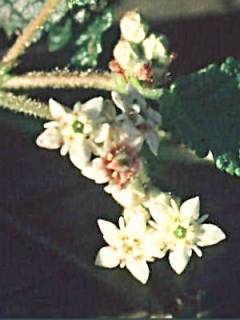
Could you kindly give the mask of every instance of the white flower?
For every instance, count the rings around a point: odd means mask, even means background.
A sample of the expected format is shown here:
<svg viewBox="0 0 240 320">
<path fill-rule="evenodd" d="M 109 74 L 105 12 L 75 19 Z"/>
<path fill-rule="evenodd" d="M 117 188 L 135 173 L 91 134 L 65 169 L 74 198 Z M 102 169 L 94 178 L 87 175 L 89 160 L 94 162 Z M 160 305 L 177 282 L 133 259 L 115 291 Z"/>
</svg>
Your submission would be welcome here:
<svg viewBox="0 0 240 320">
<path fill-rule="evenodd" d="M 146 140 L 147 144 L 154 155 L 157 155 L 160 140 L 158 132 L 159 127 L 161 123 L 161 117 L 160 113 L 147 106 L 145 99 L 141 96 L 135 88 L 129 86 L 129 91 L 127 95 L 120 94 L 116 92 L 112 92 L 112 98 L 117 107 L 123 112 L 118 118 L 119 121 L 122 121 L 123 125 L 122 128 L 124 132 L 124 127 L 129 128 L 134 127 L 135 131 L 137 130 L 139 138 L 140 139 Z"/>
<path fill-rule="evenodd" d="M 206 215 L 199 218 L 199 198 L 195 197 L 186 201 L 179 207 L 173 199 L 170 200 L 170 204 L 158 202 L 148 203 L 148 207 L 151 215 L 155 221 L 150 223 L 159 233 L 159 235 L 165 243 L 166 250 L 170 250 L 169 257 L 169 263 L 176 273 L 181 274 L 186 267 L 192 255 L 193 250 L 200 258 L 202 255 L 202 250 L 198 247 L 211 246 L 225 239 L 225 235 L 221 229 L 215 225 L 202 223 L 207 217 Z"/>
<path fill-rule="evenodd" d="M 127 41 L 123 40 L 120 40 L 115 47 L 113 53 L 115 60 L 119 63 L 122 68 L 126 70 L 134 68 L 135 65 L 138 61 L 139 60 L 137 55 L 134 51 L 131 44 Z"/>
<path fill-rule="evenodd" d="M 144 40 L 142 45 L 143 45 L 144 52 L 146 59 L 150 61 L 152 60 L 156 60 L 160 62 L 162 62 L 166 59 L 167 55 L 166 49 L 162 42 L 162 39 L 154 34 L 151 34 L 149 37 Z"/>
<path fill-rule="evenodd" d="M 97 143 L 101 143 L 105 142 L 108 138 L 110 130 L 110 126 L 109 122 L 113 121 L 116 116 L 116 112 L 115 108 L 112 103 L 108 101 L 104 101 L 102 97 L 97 97 L 92 99 L 82 104 L 77 102 L 74 106 L 74 112 L 77 116 L 78 121 L 83 125 L 83 133 L 90 136 L 93 141 Z"/>
<path fill-rule="evenodd" d="M 142 42 L 145 39 L 147 31 L 147 27 L 142 21 L 140 14 L 134 11 L 128 11 L 121 20 L 120 23 L 121 34 L 124 39 L 126 40 L 137 44 Z"/>
<path fill-rule="evenodd" d="M 66 111 L 62 105 L 50 98 L 49 105 L 50 111 L 54 121 L 49 122 L 44 125 L 46 130 L 37 138 L 36 142 L 38 146 L 49 149 L 56 149 L 60 148 L 60 154 L 64 156 L 68 153 L 71 161 L 77 168 L 82 169 L 90 160 L 92 154 L 97 152 L 96 142 L 104 144 L 107 141 L 110 129 L 110 126 L 107 122 L 106 116 L 103 113 L 103 97 L 98 97 L 90 100 L 83 104 L 78 103 L 74 106 L 74 110 L 72 112 Z"/>
<path fill-rule="evenodd" d="M 68 152 L 71 161 L 76 167 L 80 168 L 86 164 L 90 160 L 91 154 L 91 149 L 89 144 L 84 137 L 82 133 L 83 124 L 78 120 L 77 116 L 72 113 L 66 112 L 63 106 L 62 106 L 57 102 L 50 98 L 49 105 L 51 114 L 55 121 L 48 122 L 43 126 L 47 129 L 43 133 L 39 135 L 36 141 L 37 145 L 44 148 L 51 149 L 56 149 L 61 148 L 60 151 L 61 155 L 66 155 Z"/>
<path fill-rule="evenodd" d="M 162 258 L 162 253 L 155 245 L 153 229 L 147 227 L 145 219 L 141 215 L 136 215 L 125 224 L 123 217 L 120 217 L 119 222 L 119 230 L 113 223 L 103 220 L 98 220 L 99 227 L 108 246 L 101 248 L 96 258 L 96 265 L 102 266 L 108 268 L 114 268 L 118 266 L 122 268 L 126 267 L 135 278 L 142 283 L 145 284 L 149 277 L 149 268 L 147 262 L 152 262 L 156 258 Z"/>
</svg>

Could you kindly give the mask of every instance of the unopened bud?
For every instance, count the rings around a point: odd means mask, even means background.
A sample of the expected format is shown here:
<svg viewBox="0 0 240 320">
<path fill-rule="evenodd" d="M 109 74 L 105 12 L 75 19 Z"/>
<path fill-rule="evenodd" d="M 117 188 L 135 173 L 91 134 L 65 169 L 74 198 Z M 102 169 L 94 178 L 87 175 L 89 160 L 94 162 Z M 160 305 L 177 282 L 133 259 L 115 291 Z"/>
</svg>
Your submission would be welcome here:
<svg viewBox="0 0 240 320">
<path fill-rule="evenodd" d="M 163 61 L 166 57 L 166 49 L 164 45 L 161 40 L 162 39 L 158 37 L 157 38 L 155 34 L 151 34 L 149 37 L 144 40 L 143 44 L 144 52 L 146 59 L 150 61 L 153 60 Z"/>
<path fill-rule="evenodd" d="M 120 40 L 115 47 L 113 52 L 115 60 L 118 62 L 123 69 L 127 69 L 131 68 L 132 65 L 135 64 L 138 59 L 138 57 L 132 48 L 131 44 L 127 41 L 123 40 Z"/>
<path fill-rule="evenodd" d="M 147 29 L 148 29 L 147 25 L 143 23 L 140 14 L 134 11 L 130 11 L 125 14 L 125 15 L 121 20 L 120 24 L 121 34 L 124 39 L 130 42 L 132 42 L 138 44 L 142 42 L 145 38 L 147 33 Z"/>
</svg>

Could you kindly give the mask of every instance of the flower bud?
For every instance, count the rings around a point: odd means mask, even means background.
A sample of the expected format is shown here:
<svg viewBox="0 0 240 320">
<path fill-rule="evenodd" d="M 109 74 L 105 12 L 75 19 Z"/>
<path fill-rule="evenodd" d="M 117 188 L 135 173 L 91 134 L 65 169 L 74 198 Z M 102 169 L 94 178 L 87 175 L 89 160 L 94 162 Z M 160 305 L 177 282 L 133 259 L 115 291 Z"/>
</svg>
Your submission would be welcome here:
<svg viewBox="0 0 240 320">
<path fill-rule="evenodd" d="M 146 25 L 141 21 L 141 17 L 140 14 L 134 11 L 130 11 L 125 14 L 125 16 L 121 19 L 120 24 L 121 34 L 124 39 L 130 42 L 132 42 L 138 44 L 142 42 L 145 39 L 147 31 L 147 25 Z"/>
<path fill-rule="evenodd" d="M 115 47 L 113 53 L 116 60 L 120 65 L 123 69 L 128 69 L 130 68 L 137 62 L 138 58 L 132 47 L 130 43 L 124 40 L 120 40 Z"/>
<path fill-rule="evenodd" d="M 150 61 L 155 59 L 156 60 L 161 61 L 165 59 L 167 54 L 166 51 L 166 49 L 163 43 L 161 38 L 156 36 L 155 34 L 151 34 L 150 36 L 143 41 L 144 54 L 145 54 L 146 59 Z"/>
</svg>

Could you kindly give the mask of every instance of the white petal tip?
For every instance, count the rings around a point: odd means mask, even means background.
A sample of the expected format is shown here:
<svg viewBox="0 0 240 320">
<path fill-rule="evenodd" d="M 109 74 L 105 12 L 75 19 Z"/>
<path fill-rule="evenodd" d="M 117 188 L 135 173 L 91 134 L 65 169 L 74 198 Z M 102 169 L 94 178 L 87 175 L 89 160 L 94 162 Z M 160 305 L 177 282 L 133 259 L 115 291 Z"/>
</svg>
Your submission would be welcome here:
<svg viewBox="0 0 240 320">
<path fill-rule="evenodd" d="M 98 225 L 101 231 L 101 227 L 105 224 L 106 221 L 102 219 L 98 219 L 97 222 Z"/>
<path fill-rule="evenodd" d="M 175 250 L 170 252 L 169 255 L 169 262 L 172 269 L 179 275 L 183 273 L 183 272 L 186 268 L 188 264 L 192 254 L 192 250 L 189 251 L 186 247 L 179 245 L 181 246 L 176 247 Z"/>
<path fill-rule="evenodd" d="M 216 244 L 226 239 L 226 235 L 225 234 L 220 228 L 215 225 L 211 224 L 202 224 L 201 227 L 202 234 L 198 243 L 198 245 L 202 247 L 207 246 L 211 246 Z"/>
<path fill-rule="evenodd" d="M 143 284 L 146 284 L 149 278 L 150 273 L 149 268 L 146 262 L 144 261 L 133 261 L 131 262 L 127 262 L 126 267 L 130 272 L 133 276 L 133 277 Z"/>
<path fill-rule="evenodd" d="M 95 260 L 95 265 L 102 267 L 108 268 L 110 269 L 114 268 L 118 266 L 120 261 L 115 252 L 114 249 L 108 246 L 100 249 Z"/>
</svg>

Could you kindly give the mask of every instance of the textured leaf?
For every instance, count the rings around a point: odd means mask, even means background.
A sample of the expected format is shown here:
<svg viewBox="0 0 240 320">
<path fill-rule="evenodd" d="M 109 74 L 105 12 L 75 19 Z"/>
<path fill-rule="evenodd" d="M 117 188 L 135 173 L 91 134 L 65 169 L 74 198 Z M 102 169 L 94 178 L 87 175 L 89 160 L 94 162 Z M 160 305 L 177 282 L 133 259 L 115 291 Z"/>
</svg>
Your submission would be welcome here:
<svg viewBox="0 0 240 320">
<path fill-rule="evenodd" d="M 33 17 L 35 17 L 40 10 L 44 3 L 44 0 L 0 0 L 0 27 L 4 29 L 9 36 L 17 32 L 22 30 L 29 22 Z M 47 22 L 45 26 L 45 30 L 49 30 L 50 26 L 55 24 L 60 21 L 63 16 L 65 15 L 68 10 L 67 4 L 65 0 L 61 0 L 57 8 L 51 16 L 51 20 Z M 42 30 L 39 30 L 38 34 L 35 37 L 36 42 L 40 37 L 42 33 Z"/>
<path fill-rule="evenodd" d="M 101 45 L 103 33 L 111 26 L 113 18 L 112 8 L 107 8 L 102 15 L 97 16 L 97 17 L 88 27 L 85 33 L 81 34 L 79 38 L 77 39 L 76 44 L 79 48 L 78 50 L 72 58 L 71 61 L 72 64 L 78 67 L 95 67 L 97 64 L 99 55 L 102 51 L 102 45 Z"/>
<path fill-rule="evenodd" d="M 69 42 L 72 37 L 72 23 L 71 19 L 67 19 L 64 25 L 56 25 L 51 28 L 48 35 L 48 48 L 50 52 L 53 52 L 61 49 Z"/>
<path fill-rule="evenodd" d="M 163 116 L 163 124 L 164 128 L 171 132 L 174 139 L 181 143 L 185 144 L 196 152 L 198 156 L 203 157 L 207 155 L 210 150 L 212 152 L 218 168 L 232 174 L 240 175 L 240 156 L 239 158 L 240 136 L 240 65 L 234 58 L 229 58 L 220 66 L 213 64 L 195 73 L 180 78 L 173 83 L 170 88 L 165 90 L 159 101 L 161 112 Z"/>
<path fill-rule="evenodd" d="M 71 8 L 76 5 L 77 6 L 95 5 L 98 5 L 96 4 L 100 1 L 96 0 L 68 0 L 68 4 L 70 8 Z"/>
<path fill-rule="evenodd" d="M 77 49 L 72 59 L 73 65 L 78 66 L 83 66 L 92 67 L 97 65 L 98 56 L 102 49 L 101 43 L 103 34 L 112 24 L 112 11 L 107 7 L 111 0 L 61 0 L 58 6 L 42 29 L 39 30 L 35 35 L 33 42 L 38 41 L 42 35 L 44 31 L 48 32 L 48 48 L 51 52 L 59 50 L 71 42 Z M 7 34 L 9 36 L 20 31 L 37 15 L 44 3 L 44 0 L 0 0 L 0 28 L 3 28 Z M 72 31 L 75 30 L 76 34 Z"/>
</svg>

